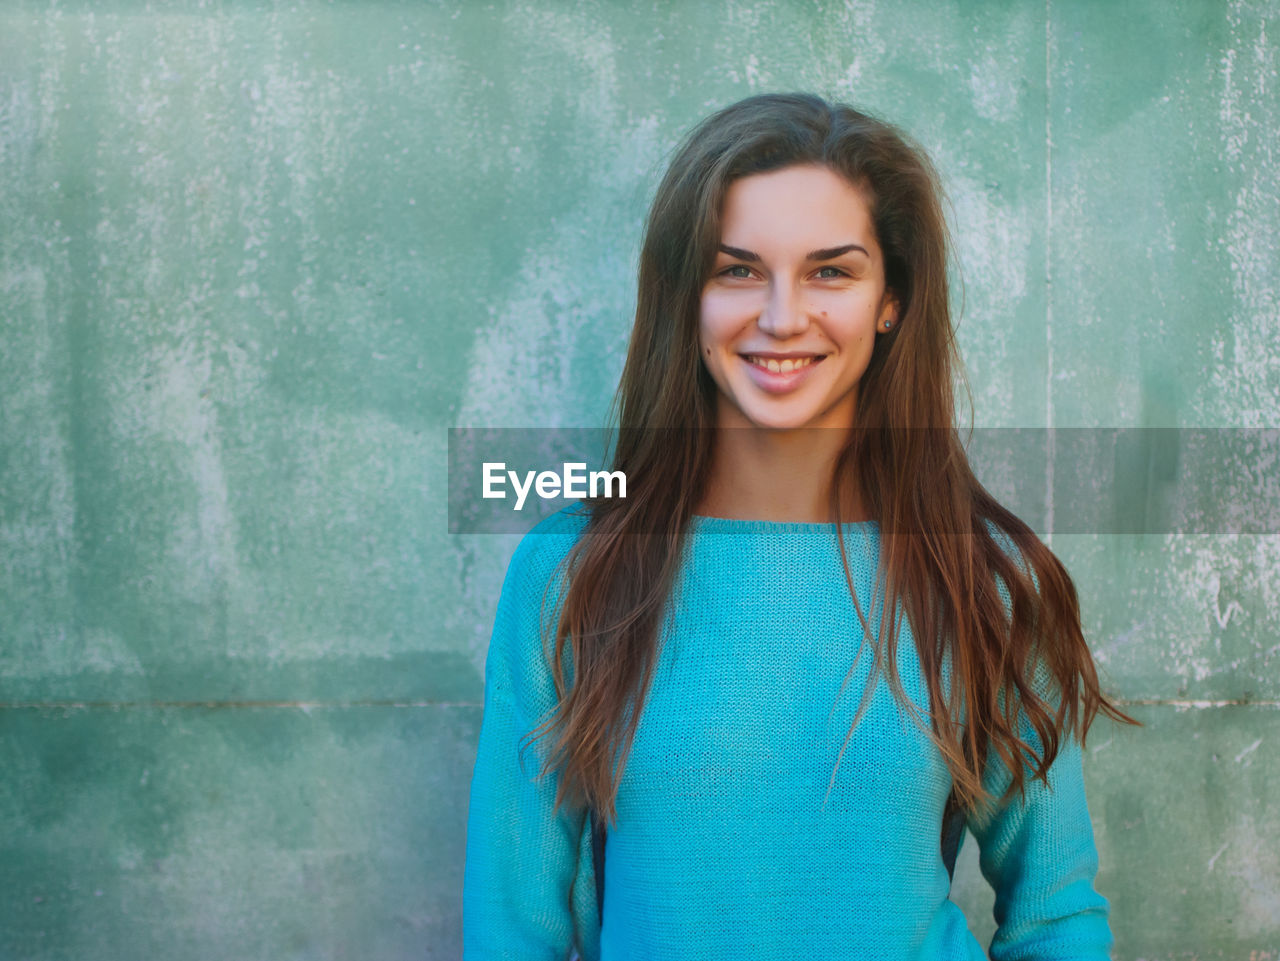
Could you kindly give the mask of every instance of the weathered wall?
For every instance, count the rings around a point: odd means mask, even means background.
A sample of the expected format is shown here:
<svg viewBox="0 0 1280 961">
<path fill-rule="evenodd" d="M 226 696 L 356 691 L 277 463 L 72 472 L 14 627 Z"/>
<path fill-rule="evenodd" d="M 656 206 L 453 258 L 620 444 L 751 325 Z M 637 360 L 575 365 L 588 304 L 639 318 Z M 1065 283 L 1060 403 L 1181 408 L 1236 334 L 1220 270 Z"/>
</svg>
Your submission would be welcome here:
<svg viewBox="0 0 1280 961">
<path fill-rule="evenodd" d="M 935 154 L 949 187 L 966 294 L 961 332 L 979 426 L 1259 426 L 1280 424 L 1279 3 L 1146 0 L 1113 3 L 807 2 L 170 2 L 3 0 L 0 11 L 0 957 L 31 959 L 457 957 L 466 798 L 480 715 L 482 665 L 497 591 L 514 537 L 449 536 L 444 511 L 446 427 L 596 425 L 604 417 L 626 346 L 640 220 L 664 158 L 681 132 L 710 109 L 758 90 L 807 88 L 867 105 L 904 124 Z M 1059 535 L 1052 542 L 1076 577 L 1104 681 L 1147 726 L 1098 725 L 1086 750 L 1088 787 L 1120 958 L 1280 958 L 1280 537 Z M 984 938 L 993 927 L 970 841 L 957 893 Z"/>
</svg>

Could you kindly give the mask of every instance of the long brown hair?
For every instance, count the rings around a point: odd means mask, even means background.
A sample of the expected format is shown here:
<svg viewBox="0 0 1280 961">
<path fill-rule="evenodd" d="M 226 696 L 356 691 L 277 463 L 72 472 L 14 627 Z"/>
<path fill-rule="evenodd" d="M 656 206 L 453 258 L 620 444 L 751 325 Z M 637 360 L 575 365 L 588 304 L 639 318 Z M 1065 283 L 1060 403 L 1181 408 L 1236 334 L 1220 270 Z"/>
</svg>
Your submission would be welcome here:
<svg viewBox="0 0 1280 961">
<path fill-rule="evenodd" d="M 951 771 L 955 800 L 967 812 L 991 800 L 982 783 L 984 761 L 992 746 L 1013 775 L 1004 799 L 1025 788 L 1024 756 L 1043 781 L 1067 732 L 1083 740 L 1097 712 L 1136 724 L 1103 695 L 1081 628 L 1076 590 L 1065 568 L 1029 527 L 997 502 L 974 477 L 954 423 L 953 377 L 959 372 L 946 280 L 948 238 L 937 175 L 927 156 L 896 128 L 864 113 L 805 93 L 753 96 L 714 113 L 690 132 L 676 152 L 652 203 L 641 254 L 634 330 L 615 404 L 618 430 L 612 469 L 626 472 L 628 497 L 592 500 L 585 529 L 566 558 L 567 585 L 557 625 L 544 640 L 558 697 L 557 707 L 528 738 L 552 740 L 542 771 L 559 770 L 556 806 L 570 798 L 590 806 L 609 824 L 615 823 L 615 796 L 657 662 L 661 619 L 678 569 L 685 532 L 710 474 L 717 392 L 698 352 L 699 303 L 719 243 L 722 204 L 729 184 L 742 177 L 799 164 L 821 165 L 864 190 L 884 259 L 887 288 L 898 298 L 898 324 L 878 339 L 860 384 L 855 419 L 833 475 L 831 514 L 834 523 L 855 491 L 881 530 L 880 574 L 885 596 L 880 638 L 873 639 L 853 587 L 842 537 L 841 556 L 866 637 L 897 698 L 922 720 L 902 688 L 895 659 L 899 604 L 909 620 L 932 705 L 926 728 Z M 1043 749 L 1039 752 L 1020 734 L 1019 707 Z M 853 725 L 857 724 L 877 674 L 873 670 Z"/>
</svg>

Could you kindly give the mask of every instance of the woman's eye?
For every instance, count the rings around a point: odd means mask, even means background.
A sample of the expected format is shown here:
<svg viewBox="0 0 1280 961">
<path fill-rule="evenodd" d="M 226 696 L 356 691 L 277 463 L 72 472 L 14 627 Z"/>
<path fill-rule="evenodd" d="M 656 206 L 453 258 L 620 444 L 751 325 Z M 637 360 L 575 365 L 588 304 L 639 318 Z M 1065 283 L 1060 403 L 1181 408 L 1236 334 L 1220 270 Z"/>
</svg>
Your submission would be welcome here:
<svg viewBox="0 0 1280 961">
<path fill-rule="evenodd" d="M 820 268 L 817 275 L 821 279 L 832 279 L 844 276 L 844 272 L 838 268 L 829 266 Z"/>
<path fill-rule="evenodd" d="M 743 279 L 749 278 L 751 274 L 750 269 L 744 265 L 733 265 L 722 271 L 723 275 Z"/>
</svg>

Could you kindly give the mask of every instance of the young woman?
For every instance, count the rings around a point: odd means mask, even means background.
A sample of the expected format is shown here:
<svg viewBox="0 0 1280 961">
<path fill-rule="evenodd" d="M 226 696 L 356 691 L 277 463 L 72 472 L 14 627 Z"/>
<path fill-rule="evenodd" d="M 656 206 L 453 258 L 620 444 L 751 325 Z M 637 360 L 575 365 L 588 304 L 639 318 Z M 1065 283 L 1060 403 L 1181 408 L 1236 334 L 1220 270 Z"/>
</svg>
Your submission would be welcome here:
<svg viewBox="0 0 1280 961">
<path fill-rule="evenodd" d="M 936 175 L 926 157 L 889 124 L 809 95 L 766 95 L 739 102 L 702 121 L 678 151 L 654 199 L 642 251 L 635 325 L 618 397 L 619 430 L 613 466 L 627 475 L 628 498 L 594 501 L 551 517 L 519 544 L 503 588 L 487 662 L 484 716 L 471 796 L 464 896 L 465 957 L 564 959 L 574 947 L 587 959 L 985 958 L 949 893 L 956 850 L 965 829 L 974 835 L 996 897 L 992 958 L 1108 958 L 1108 902 L 1094 890 L 1097 857 L 1083 789 L 1080 746 L 1097 711 L 1130 721 L 1101 694 L 1068 573 L 1047 548 L 975 481 L 953 424 L 954 348 L 946 276 L 946 235 Z"/>
</svg>

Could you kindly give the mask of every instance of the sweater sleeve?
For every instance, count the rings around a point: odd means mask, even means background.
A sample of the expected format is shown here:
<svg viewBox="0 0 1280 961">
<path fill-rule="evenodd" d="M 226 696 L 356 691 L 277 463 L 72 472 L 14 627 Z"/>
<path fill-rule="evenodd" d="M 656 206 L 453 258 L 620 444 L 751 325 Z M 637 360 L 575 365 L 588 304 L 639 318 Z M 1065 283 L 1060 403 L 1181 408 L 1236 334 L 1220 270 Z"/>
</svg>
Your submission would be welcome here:
<svg viewBox="0 0 1280 961">
<path fill-rule="evenodd" d="M 502 958 L 529 961 L 564 961 L 575 939 L 577 889 L 586 812 L 567 803 L 553 811 L 558 775 L 538 776 L 545 756 L 544 738 L 521 750 L 526 735 L 539 725 L 555 703 L 554 686 L 544 659 L 540 630 L 551 615 L 543 612 L 543 594 L 553 610 L 551 585 L 557 562 L 569 545 L 561 535 L 534 532 L 524 538 L 510 562 L 500 598 L 486 663 L 483 718 L 470 795 L 463 896 L 464 959 L 471 961 Z"/>
<path fill-rule="evenodd" d="M 1048 785 L 1028 776 L 1025 799 L 1016 794 L 1003 806 L 969 819 L 967 825 L 980 845 L 980 869 L 995 891 L 994 917 L 998 926 L 988 951 L 992 961 L 1027 961 L 1045 959 L 1107 959 L 1112 945 L 1108 901 L 1094 889 L 1098 857 L 1085 797 L 1081 749 L 1077 739 L 1066 737 L 1048 772 Z M 1010 772 L 993 752 L 983 781 L 998 799 L 1010 782 Z"/>
<path fill-rule="evenodd" d="M 988 951 L 992 961 L 1038 961 L 1042 959 L 1108 959 L 1113 942 L 1107 900 L 1094 889 L 1098 855 L 1086 801 L 1081 744 L 1073 737 L 1064 734 L 1045 783 L 1026 774 L 1025 795 L 1015 794 L 1007 803 L 967 819 L 966 825 L 980 845 L 980 869 L 995 891 L 994 918 L 998 926 Z M 982 783 L 998 802 L 1013 777 L 995 750 L 989 752 Z M 1031 683 L 1039 695 L 1056 708 L 1061 699 L 1043 660 L 1037 664 Z M 1009 537 L 991 524 L 996 542 L 1030 573 L 1038 588 L 1038 581 Z M 1020 736 L 1039 753 L 1044 748 L 1025 714 L 1020 714 Z M 997 587 L 1007 609 L 1012 600 L 1006 584 L 997 578 Z"/>
</svg>

